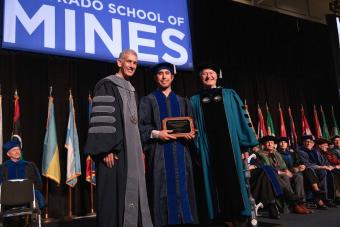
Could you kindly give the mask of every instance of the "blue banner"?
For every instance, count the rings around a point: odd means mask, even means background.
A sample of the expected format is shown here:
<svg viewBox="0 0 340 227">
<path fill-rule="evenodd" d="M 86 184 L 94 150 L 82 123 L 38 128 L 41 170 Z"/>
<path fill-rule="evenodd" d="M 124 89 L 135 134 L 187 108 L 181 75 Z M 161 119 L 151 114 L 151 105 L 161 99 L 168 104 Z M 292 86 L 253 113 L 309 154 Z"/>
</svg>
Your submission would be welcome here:
<svg viewBox="0 0 340 227">
<path fill-rule="evenodd" d="M 4 11 L 2 48 L 4 48 L 59 55 L 113 62 L 122 50 L 128 48 L 133 49 L 138 53 L 139 63 L 149 65 L 161 62 L 169 62 L 176 65 L 182 69 L 193 69 L 191 41 L 188 12 L 187 0 L 4 0 Z"/>
</svg>

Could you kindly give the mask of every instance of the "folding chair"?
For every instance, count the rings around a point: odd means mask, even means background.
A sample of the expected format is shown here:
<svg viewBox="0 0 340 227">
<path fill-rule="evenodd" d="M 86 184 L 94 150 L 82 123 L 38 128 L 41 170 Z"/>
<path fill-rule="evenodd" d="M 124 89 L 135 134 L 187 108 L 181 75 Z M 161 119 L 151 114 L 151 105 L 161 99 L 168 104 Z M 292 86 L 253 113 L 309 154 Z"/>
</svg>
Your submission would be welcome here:
<svg viewBox="0 0 340 227">
<path fill-rule="evenodd" d="M 23 179 L 19 179 L 17 180 L 8 180 L 3 182 L 0 188 L 0 215 L 1 219 L 18 217 L 22 216 L 26 217 L 30 217 L 31 226 L 37 226 L 41 227 L 41 214 L 39 209 L 35 200 L 34 185 L 31 180 Z"/>
</svg>

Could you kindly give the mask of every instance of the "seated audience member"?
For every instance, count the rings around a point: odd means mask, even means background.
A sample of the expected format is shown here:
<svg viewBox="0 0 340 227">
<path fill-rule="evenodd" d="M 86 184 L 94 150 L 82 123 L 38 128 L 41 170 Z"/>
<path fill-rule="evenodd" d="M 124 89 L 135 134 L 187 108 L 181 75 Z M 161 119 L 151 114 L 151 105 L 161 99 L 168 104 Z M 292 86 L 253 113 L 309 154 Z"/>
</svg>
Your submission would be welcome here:
<svg viewBox="0 0 340 227">
<path fill-rule="evenodd" d="M 319 150 L 314 147 L 315 143 L 314 140 L 314 136 L 310 135 L 302 135 L 302 146 L 298 149 L 298 153 L 300 158 L 302 162 L 306 167 L 308 169 L 312 170 L 314 174 L 318 179 L 319 183 L 318 185 L 320 189 L 326 192 L 326 196 L 325 197 L 327 201 L 327 205 L 332 207 L 334 205 L 333 201 L 334 197 L 334 186 L 333 179 L 331 171 L 334 169 L 320 152 Z M 327 208 L 321 199 L 321 197 L 315 196 L 315 199 L 317 203 L 318 208 L 323 209 L 327 209 Z"/>
<path fill-rule="evenodd" d="M 318 184 L 319 186 L 319 182 L 313 171 L 305 166 L 302 162 L 297 152 L 290 148 L 289 149 L 288 143 L 289 141 L 287 137 L 281 137 L 277 139 L 278 145 L 277 151 L 278 150 L 285 162 L 289 170 L 294 174 L 299 174 L 303 175 L 304 180 L 305 184 L 305 187 L 314 193 L 316 197 L 321 197 L 325 192 L 320 190 Z M 305 194 L 303 191 L 303 195 Z"/>
<path fill-rule="evenodd" d="M 293 186 L 294 190 L 295 193 L 301 198 L 305 198 L 305 195 L 303 181 L 303 173 L 306 168 L 306 166 L 302 164 L 300 159 L 297 154 L 294 150 L 289 148 L 288 143 L 289 142 L 287 137 L 279 137 L 278 139 L 277 137 L 277 142 L 278 146 L 277 151 L 280 154 L 283 159 L 287 169 L 292 175 L 291 179 L 290 180 Z"/>
<path fill-rule="evenodd" d="M 331 138 L 331 139 L 333 146 L 334 147 L 330 150 L 338 157 L 336 158 L 340 159 L 340 135 L 336 135 Z"/>
<path fill-rule="evenodd" d="M 340 203 L 340 158 L 338 158 L 329 148 L 330 143 L 331 145 L 331 141 L 328 140 L 323 138 L 318 138 L 316 141 L 317 147 L 320 152 L 328 161 L 331 167 L 333 168 L 331 172 L 333 177 L 334 186 L 335 194 L 335 201 L 336 203 Z"/>
<path fill-rule="evenodd" d="M 31 180 L 34 184 L 35 190 L 35 196 L 38 203 L 40 209 L 43 209 L 45 206 L 45 202 L 42 194 L 40 190 L 42 189 L 42 182 L 40 174 L 38 169 L 33 162 L 26 161 L 21 159 L 21 143 L 18 138 L 14 137 L 14 138 L 3 145 L 3 150 L 10 159 L 6 161 L 0 166 L 0 183 L 7 180 L 22 179 L 27 179 Z"/>
<path fill-rule="evenodd" d="M 264 146 L 263 149 L 258 152 L 263 165 L 270 166 L 274 168 L 278 176 L 277 178 L 280 185 L 284 194 L 284 198 L 291 207 L 292 212 L 299 214 L 308 214 L 312 212 L 304 206 L 303 201 L 304 199 L 302 189 L 303 191 L 303 178 L 301 175 L 297 175 L 295 179 L 293 174 L 288 169 L 283 159 L 280 154 L 276 151 L 275 147 L 276 139 L 274 136 L 265 136 L 260 139 L 260 143 Z M 297 191 L 295 193 L 292 187 L 291 179 L 294 179 L 295 187 Z"/>
<path fill-rule="evenodd" d="M 268 211 L 269 217 L 275 219 L 280 219 L 280 213 L 276 205 L 276 199 L 280 197 L 283 193 L 277 178 L 278 177 L 276 173 L 275 169 L 269 166 L 263 166 L 256 156 L 249 161 L 250 180 L 249 179 L 251 193 L 253 198 L 255 199 L 256 204 L 261 202 Z M 251 150 L 255 155 L 258 150 L 256 148 Z"/>
</svg>

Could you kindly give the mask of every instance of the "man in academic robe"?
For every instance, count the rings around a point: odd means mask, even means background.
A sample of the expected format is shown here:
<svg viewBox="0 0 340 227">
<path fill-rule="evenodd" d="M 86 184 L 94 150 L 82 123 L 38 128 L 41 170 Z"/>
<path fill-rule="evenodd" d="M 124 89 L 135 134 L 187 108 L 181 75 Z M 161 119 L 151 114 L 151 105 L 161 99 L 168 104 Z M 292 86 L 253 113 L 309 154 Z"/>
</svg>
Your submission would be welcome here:
<svg viewBox="0 0 340 227">
<path fill-rule="evenodd" d="M 335 199 L 334 200 L 338 205 L 340 201 L 340 158 L 336 158 L 338 157 L 328 148 L 331 143 L 332 142 L 328 140 L 323 138 L 317 138 L 315 142 L 317 146 L 317 148 L 320 152 L 327 160 L 328 161 L 331 168 L 332 168 L 331 172 L 333 177 Z"/>
<path fill-rule="evenodd" d="M 300 158 L 302 162 L 308 169 L 312 170 L 319 181 L 319 185 L 320 189 L 326 192 L 325 199 L 328 199 L 327 205 L 332 207 L 334 205 L 333 201 L 335 196 L 334 189 L 334 182 L 332 172 L 333 168 L 327 160 L 314 145 L 315 145 L 315 139 L 313 135 L 302 135 L 302 146 L 298 149 L 298 153 Z M 327 206 L 322 202 L 320 203 L 321 200 L 317 201 L 318 208 L 323 209 L 327 209 Z"/>
<path fill-rule="evenodd" d="M 265 136 L 260 139 L 260 143 L 263 145 L 263 149 L 258 152 L 259 158 L 264 165 L 273 167 L 275 169 L 278 176 L 278 181 L 283 191 L 285 200 L 290 205 L 292 212 L 299 214 L 308 214 L 312 211 L 305 207 L 303 203 L 304 199 L 304 183 L 302 174 L 295 174 L 290 171 L 280 153 L 276 151 L 275 145 L 276 143 L 276 138 L 273 136 Z"/>
<path fill-rule="evenodd" d="M 96 193 L 97 205 L 97 227 L 135 227 L 140 226 L 147 227 L 152 226 L 147 197 L 144 172 L 144 167 L 142 159 L 142 150 L 138 125 L 137 111 L 135 90 L 129 80 L 134 74 L 137 66 L 137 55 L 135 51 L 128 49 L 120 53 L 117 63 L 119 70 L 115 75 L 111 75 L 99 81 L 95 86 L 92 111 L 89 125 L 88 136 L 85 148 L 85 153 L 90 154 L 96 163 L 97 177 Z"/>
<path fill-rule="evenodd" d="M 24 179 L 28 179 L 32 181 L 34 185 L 35 189 L 35 195 L 40 209 L 43 209 L 45 206 L 45 201 L 41 192 L 42 188 L 42 181 L 41 176 L 37 167 L 34 163 L 22 159 L 21 154 L 21 140 L 14 136 L 12 139 L 3 145 L 3 150 L 6 154 L 9 159 L 3 163 L 0 167 L 0 183 L 7 180 Z"/>
<path fill-rule="evenodd" d="M 218 74 L 220 71 L 216 65 L 211 64 L 200 67 L 199 74 L 204 89 L 191 97 L 191 101 L 196 125 L 198 132 L 195 141 L 200 156 L 204 185 L 204 194 L 207 206 L 208 218 L 212 222 L 224 223 L 222 222 L 232 221 L 236 226 L 245 225 L 247 217 L 251 216 L 251 209 L 245 180 L 244 169 L 241 154 L 246 148 L 254 146 L 258 144 L 257 140 L 242 102 L 237 94 L 234 90 L 217 87 Z"/>
<path fill-rule="evenodd" d="M 192 142 L 195 135 L 194 131 L 187 134 L 182 138 L 178 138 L 172 134 L 174 131 L 162 129 L 162 120 L 168 117 L 192 116 L 192 114 L 188 100 L 177 95 L 172 91 L 171 86 L 174 79 L 174 66 L 168 63 L 160 63 L 153 67 L 154 78 L 157 84 L 157 90 L 144 97 L 141 98 L 139 106 L 139 126 L 141 137 L 146 159 L 146 175 L 150 209 L 155 227 L 184 224 L 192 224 L 198 222 L 196 211 L 195 192 L 194 187 L 193 174 L 190 151 L 188 149 L 188 143 Z"/>
<path fill-rule="evenodd" d="M 314 195 L 317 202 L 321 204 L 324 202 L 320 199 L 324 196 L 325 191 L 320 190 L 319 185 L 319 181 L 312 170 L 304 165 L 301 160 L 297 152 L 288 146 L 289 140 L 287 137 L 278 137 L 277 140 L 278 147 L 277 150 L 281 155 L 286 165 L 289 170 L 293 175 L 293 179 L 298 180 L 294 175 L 302 175 L 305 183 L 303 187 L 298 186 L 302 183 L 297 182 L 293 183 L 295 192 L 301 197 L 305 197 L 305 189 L 310 190 Z"/>
<path fill-rule="evenodd" d="M 334 147 L 330 150 L 338 157 L 336 158 L 340 159 L 340 135 L 336 135 L 331 138 L 331 139 L 333 146 Z"/>
<path fill-rule="evenodd" d="M 44 209 L 45 205 L 45 200 L 41 192 L 42 188 L 42 183 L 41 176 L 37 167 L 34 163 L 22 159 L 21 152 L 21 138 L 17 136 L 12 138 L 12 139 L 3 145 L 3 150 L 6 154 L 9 159 L 3 163 L 0 167 L 0 184 L 5 181 L 10 180 L 23 179 L 27 179 L 32 181 L 34 185 L 35 198 L 39 209 Z M 16 219 L 13 217 L 8 219 L 8 218 L 4 219 L 4 226 L 19 226 L 20 222 L 24 226 L 27 221 L 25 218 L 20 219 Z M 38 224 L 36 222 L 34 226 Z"/>
</svg>

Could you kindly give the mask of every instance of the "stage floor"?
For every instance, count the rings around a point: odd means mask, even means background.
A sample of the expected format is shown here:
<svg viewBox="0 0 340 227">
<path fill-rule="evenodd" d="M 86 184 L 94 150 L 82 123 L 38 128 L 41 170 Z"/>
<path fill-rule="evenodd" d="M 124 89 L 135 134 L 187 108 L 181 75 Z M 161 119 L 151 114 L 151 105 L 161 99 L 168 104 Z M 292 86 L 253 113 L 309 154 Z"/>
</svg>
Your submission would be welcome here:
<svg viewBox="0 0 340 227">
<path fill-rule="evenodd" d="M 331 208 L 327 211 L 321 210 L 317 210 L 315 209 L 313 214 L 305 215 L 301 215 L 289 213 L 282 214 L 280 220 L 275 220 L 266 218 L 265 214 L 263 217 L 259 217 L 259 222 L 258 227 L 305 227 L 317 227 L 321 226 L 334 227 L 340 227 L 339 214 L 340 216 L 340 208 Z M 84 217 L 77 217 L 71 220 L 55 220 L 49 223 L 43 223 L 42 227 L 96 227 L 95 216 L 86 216 Z M 199 227 L 204 227 L 206 226 L 194 225 L 192 226 Z M 213 227 L 226 227 L 224 226 L 210 226 Z"/>
</svg>

